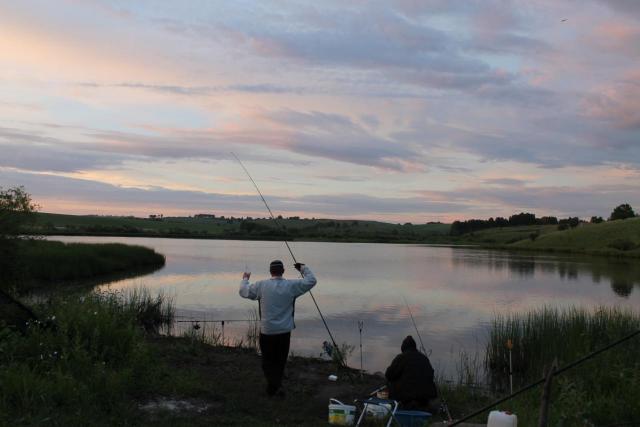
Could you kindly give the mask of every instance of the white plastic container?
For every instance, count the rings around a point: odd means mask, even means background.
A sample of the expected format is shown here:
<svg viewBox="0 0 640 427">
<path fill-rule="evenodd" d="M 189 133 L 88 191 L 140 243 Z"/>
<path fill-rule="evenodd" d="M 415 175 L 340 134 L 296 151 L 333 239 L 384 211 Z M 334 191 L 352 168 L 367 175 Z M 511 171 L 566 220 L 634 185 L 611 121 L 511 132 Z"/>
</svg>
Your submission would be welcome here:
<svg viewBox="0 0 640 427">
<path fill-rule="evenodd" d="M 487 424 L 487 427 L 517 427 L 517 415 L 507 412 L 494 410 L 490 412 Z"/>
<path fill-rule="evenodd" d="M 328 420 L 329 424 L 334 425 L 338 425 L 349 426 L 354 424 L 356 413 L 356 407 L 352 405 L 346 405 L 336 399 L 331 398 L 329 405 L 329 411 Z"/>
<path fill-rule="evenodd" d="M 383 419 L 391 413 L 392 409 L 392 404 L 390 403 L 373 404 L 369 403 L 364 403 L 364 411 L 367 417 L 378 419 Z"/>
</svg>

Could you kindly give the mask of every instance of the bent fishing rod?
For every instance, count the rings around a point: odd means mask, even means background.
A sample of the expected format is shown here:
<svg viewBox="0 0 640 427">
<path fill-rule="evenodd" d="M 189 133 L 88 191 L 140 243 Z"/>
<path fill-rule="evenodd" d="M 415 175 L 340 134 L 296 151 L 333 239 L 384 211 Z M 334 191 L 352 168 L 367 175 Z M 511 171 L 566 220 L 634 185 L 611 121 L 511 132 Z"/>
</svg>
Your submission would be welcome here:
<svg viewBox="0 0 640 427">
<path fill-rule="evenodd" d="M 331 340 L 335 350 L 339 358 L 340 363 L 347 371 L 349 378 L 353 381 L 343 356 L 332 334 L 311 290 L 309 290 L 309 293 Z M 271 218 L 275 222 L 278 227 L 280 227 L 280 223 L 273 213 L 258 186 L 247 169 L 235 153 L 231 152 L 233 156 L 238 162 L 254 186 L 266 208 Z M 295 264 L 298 262 L 289 244 L 285 238 L 284 242 Z"/>
<path fill-rule="evenodd" d="M 410 315 L 411 320 L 413 324 L 415 330 L 420 342 L 421 350 L 420 350 L 423 354 L 427 355 L 426 348 L 424 347 L 422 339 L 416 324 L 409 305 L 405 297 L 403 295 L 403 299 Z"/>
</svg>

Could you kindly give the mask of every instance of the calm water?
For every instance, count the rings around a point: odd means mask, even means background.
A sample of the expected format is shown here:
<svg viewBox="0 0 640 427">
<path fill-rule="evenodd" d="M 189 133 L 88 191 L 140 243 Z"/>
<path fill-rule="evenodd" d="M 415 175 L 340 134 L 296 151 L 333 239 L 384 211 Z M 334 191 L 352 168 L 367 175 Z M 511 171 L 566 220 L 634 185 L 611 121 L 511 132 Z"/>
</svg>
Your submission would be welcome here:
<svg viewBox="0 0 640 427">
<path fill-rule="evenodd" d="M 515 254 L 493 251 L 419 245 L 295 242 L 290 244 L 298 259 L 308 264 L 318 278 L 318 284 L 312 291 L 336 339 L 357 346 L 349 360 L 351 366 L 360 367 L 358 320 L 363 322 L 363 348 L 364 368 L 371 371 L 383 370 L 397 352 L 404 336 L 415 333 L 404 298 L 408 301 L 426 348 L 432 350 L 431 359 L 437 369 L 452 376 L 460 350 L 470 352 L 484 348 L 488 334 L 488 323 L 495 313 L 521 312 L 542 306 L 615 306 L 640 308 L 640 267 L 631 263 L 618 263 L 608 260 Z M 152 290 L 162 290 L 174 296 L 180 319 L 246 319 L 257 303 L 238 297 L 238 287 L 244 268 L 252 270 L 252 280 L 268 277 L 268 263 L 273 259 L 282 259 L 287 265 L 292 263 L 284 244 L 277 242 L 96 237 L 55 237 L 56 240 L 83 242 L 118 242 L 148 246 L 167 256 L 167 266 L 151 275 L 104 284 L 101 289 L 121 289 L 143 285 Z M 296 328 L 292 338 L 292 350 L 297 354 L 320 355 L 322 342 L 328 337 L 311 298 L 306 294 L 296 302 Z M 230 339 L 244 335 L 248 329 L 245 321 L 225 324 L 225 338 Z M 296 271 L 290 266 L 284 277 L 294 278 Z"/>
</svg>

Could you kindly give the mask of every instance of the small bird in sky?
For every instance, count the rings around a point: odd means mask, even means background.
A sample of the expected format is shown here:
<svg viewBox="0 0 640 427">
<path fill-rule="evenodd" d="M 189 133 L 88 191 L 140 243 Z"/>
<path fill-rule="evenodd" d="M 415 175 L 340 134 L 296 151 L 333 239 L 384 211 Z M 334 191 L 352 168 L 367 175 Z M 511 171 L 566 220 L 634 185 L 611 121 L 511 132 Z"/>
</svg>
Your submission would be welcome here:
<svg viewBox="0 0 640 427">
<path fill-rule="evenodd" d="M 569 19 L 564 18 L 566 19 L 562 19 L 561 22 L 565 22 Z"/>
</svg>

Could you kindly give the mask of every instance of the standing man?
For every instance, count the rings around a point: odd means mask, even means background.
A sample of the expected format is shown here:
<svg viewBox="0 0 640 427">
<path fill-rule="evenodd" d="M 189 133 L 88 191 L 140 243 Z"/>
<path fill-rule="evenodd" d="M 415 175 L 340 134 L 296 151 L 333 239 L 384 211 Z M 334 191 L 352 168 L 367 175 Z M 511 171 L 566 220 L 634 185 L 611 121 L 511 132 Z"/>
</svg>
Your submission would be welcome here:
<svg viewBox="0 0 640 427">
<path fill-rule="evenodd" d="M 291 330 L 295 328 L 294 319 L 294 307 L 295 299 L 312 289 L 318 281 L 308 267 L 301 263 L 297 263 L 293 266 L 301 273 L 303 279 L 287 280 L 282 277 L 285 270 L 282 261 L 276 260 L 270 263 L 271 279 L 259 281 L 252 284 L 249 283 L 251 272 L 244 272 L 238 293 L 241 297 L 259 301 L 259 308 L 261 323 L 261 330 L 259 342 L 262 355 L 262 367 L 267 383 L 267 395 L 272 396 L 277 395 L 284 396 L 284 392 L 281 387 L 282 378 L 289 353 Z"/>
</svg>

